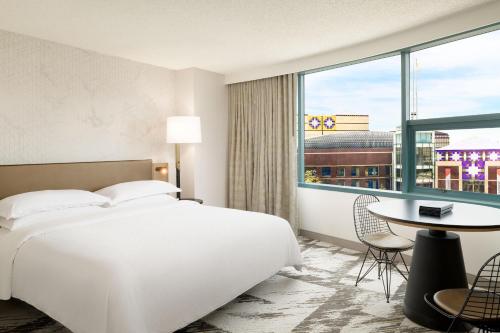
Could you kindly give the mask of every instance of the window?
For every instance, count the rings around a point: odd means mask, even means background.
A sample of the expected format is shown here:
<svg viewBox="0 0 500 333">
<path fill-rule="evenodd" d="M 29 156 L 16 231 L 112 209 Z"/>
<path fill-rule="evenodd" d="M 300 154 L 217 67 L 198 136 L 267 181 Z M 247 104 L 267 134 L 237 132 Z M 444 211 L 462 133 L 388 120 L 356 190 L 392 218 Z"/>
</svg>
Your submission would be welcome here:
<svg viewBox="0 0 500 333">
<path fill-rule="evenodd" d="M 442 130 L 431 132 L 432 137 L 441 137 L 440 141 L 431 145 L 431 164 L 420 164 L 421 159 L 417 158 L 419 152 L 417 149 L 416 168 L 416 186 L 433 188 L 441 190 L 473 192 L 489 194 L 497 194 L 498 171 L 500 167 L 500 128 L 482 128 L 478 129 Z"/>
<path fill-rule="evenodd" d="M 331 167 L 322 167 L 321 170 L 321 176 L 324 177 L 331 177 L 332 173 L 331 171 Z"/>
<path fill-rule="evenodd" d="M 378 176 L 379 171 L 378 167 L 374 166 L 370 166 L 366 168 L 365 173 L 366 176 Z"/>
<path fill-rule="evenodd" d="M 366 172 L 370 176 L 379 176 L 378 167 L 373 167 L 366 171 L 365 165 L 375 164 L 380 165 L 392 165 L 394 147 L 393 143 L 394 131 L 401 125 L 400 96 L 401 56 L 393 56 L 307 74 L 302 77 L 303 83 L 304 106 L 300 121 L 303 125 L 304 167 L 309 168 L 327 164 L 336 169 L 335 177 L 364 177 Z M 344 185 L 358 187 L 369 187 L 367 181 L 355 182 L 348 182 Z M 385 173 L 384 184 L 388 184 L 390 190 L 392 185 L 391 173 Z M 335 182 L 338 186 L 345 186 L 340 182 Z"/>
<path fill-rule="evenodd" d="M 401 191 L 405 197 L 439 196 L 448 199 L 488 203 L 499 206 L 500 178 L 500 24 L 387 54 L 349 63 L 301 73 L 299 77 L 299 121 L 304 125 L 299 128 L 300 139 L 299 174 L 300 187 L 316 180 L 303 173 L 326 164 L 335 169 L 331 189 L 361 193 L 373 190 L 391 190 L 383 195 L 398 197 Z M 346 181 L 337 181 L 336 177 L 345 177 Z M 356 187 L 364 187 L 372 190 L 361 190 Z"/>
<path fill-rule="evenodd" d="M 500 102 L 500 43 L 500 30 L 495 31 L 428 48 L 411 53 L 410 72 L 410 107 L 412 119 L 422 119 L 443 117 L 498 113 Z"/>
</svg>

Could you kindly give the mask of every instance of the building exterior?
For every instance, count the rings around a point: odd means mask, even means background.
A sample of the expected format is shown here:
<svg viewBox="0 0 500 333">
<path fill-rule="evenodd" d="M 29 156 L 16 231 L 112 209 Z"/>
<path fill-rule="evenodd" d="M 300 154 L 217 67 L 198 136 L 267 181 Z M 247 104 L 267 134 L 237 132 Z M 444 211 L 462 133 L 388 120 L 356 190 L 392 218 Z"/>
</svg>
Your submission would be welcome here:
<svg viewBox="0 0 500 333">
<path fill-rule="evenodd" d="M 363 187 L 377 189 L 392 189 L 392 170 L 393 132 L 357 131 L 341 131 L 325 135 L 305 139 L 304 163 L 306 172 L 310 172 L 319 179 L 321 183 L 345 186 Z"/>
<path fill-rule="evenodd" d="M 369 131 L 369 119 L 368 115 L 305 115 L 304 123 L 305 135 L 305 139 L 341 131 Z"/>
<path fill-rule="evenodd" d="M 472 139 L 474 138 L 454 144 L 448 145 L 436 150 L 436 161 L 435 172 L 437 176 L 435 180 L 435 187 L 440 189 L 447 190 L 476 192 L 500 195 L 500 143 L 496 141 L 490 141 L 483 139 Z"/>
<path fill-rule="evenodd" d="M 449 144 L 449 135 L 446 133 L 438 131 L 420 131 L 416 133 L 416 185 L 422 187 L 433 187 L 434 181 L 435 152 L 436 150 Z M 392 160 L 393 169 L 392 173 L 393 177 L 392 189 L 400 191 L 402 186 L 402 175 L 401 152 L 401 131 L 397 130 L 394 134 L 394 138 L 393 161 Z"/>
<path fill-rule="evenodd" d="M 399 129 L 394 132 L 369 131 L 368 115 L 305 115 L 305 138 L 304 163 L 307 181 L 336 185 L 401 191 L 402 185 L 401 140 L 401 133 Z M 440 131 L 418 131 L 416 135 L 416 185 L 423 187 L 438 187 L 436 175 L 445 172 L 437 167 L 436 152 L 440 149 L 449 145 L 450 139 L 448 134 Z M 489 185 L 489 189 L 496 188 L 496 185 Z M 458 168 L 452 175 L 458 174 Z"/>
</svg>

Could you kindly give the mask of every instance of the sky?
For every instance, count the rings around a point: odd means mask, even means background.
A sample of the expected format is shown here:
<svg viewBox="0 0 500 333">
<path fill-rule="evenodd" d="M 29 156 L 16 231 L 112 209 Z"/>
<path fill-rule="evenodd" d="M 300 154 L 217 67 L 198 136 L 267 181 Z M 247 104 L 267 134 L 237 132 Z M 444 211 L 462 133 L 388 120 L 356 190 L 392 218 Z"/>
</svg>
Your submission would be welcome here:
<svg viewBox="0 0 500 333">
<path fill-rule="evenodd" d="M 415 96 L 418 106 L 418 119 L 452 116 L 500 113 L 500 30 L 411 53 L 411 105 L 415 105 Z M 370 119 L 370 130 L 390 131 L 400 124 L 400 112 L 401 108 L 400 95 L 400 55 L 306 75 L 305 80 L 305 114 L 368 114 Z M 452 141 L 463 140 L 472 135 L 500 138 L 500 129 L 485 129 L 479 131 L 469 130 L 465 131 L 453 130 Z M 416 78 L 417 95 L 413 95 L 413 83 Z"/>
</svg>

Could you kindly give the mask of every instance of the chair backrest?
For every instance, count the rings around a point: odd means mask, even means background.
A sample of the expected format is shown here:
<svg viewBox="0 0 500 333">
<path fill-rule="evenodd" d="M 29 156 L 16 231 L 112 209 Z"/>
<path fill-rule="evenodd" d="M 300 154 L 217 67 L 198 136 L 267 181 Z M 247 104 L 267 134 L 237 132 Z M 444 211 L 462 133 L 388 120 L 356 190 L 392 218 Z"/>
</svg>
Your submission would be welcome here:
<svg viewBox="0 0 500 333">
<path fill-rule="evenodd" d="M 461 316 L 486 321 L 493 321 L 500 322 L 500 253 L 493 256 L 482 266 L 477 275 L 467 298 L 462 309 Z"/>
<path fill-rule="evenodd" d="M 367 210 L 367 206 L 380 200 L 376 196 L 363 194 L 363 195 L 358 196 L 354 202 L 353 209 L 353 213 L 355 229 L 357 235 L 360 240 L 364 240 L 365 236 L 376 233 L 390 233 L 392 232 L 387 222 L 378 218 L 373 215 Z"/>
</svg>

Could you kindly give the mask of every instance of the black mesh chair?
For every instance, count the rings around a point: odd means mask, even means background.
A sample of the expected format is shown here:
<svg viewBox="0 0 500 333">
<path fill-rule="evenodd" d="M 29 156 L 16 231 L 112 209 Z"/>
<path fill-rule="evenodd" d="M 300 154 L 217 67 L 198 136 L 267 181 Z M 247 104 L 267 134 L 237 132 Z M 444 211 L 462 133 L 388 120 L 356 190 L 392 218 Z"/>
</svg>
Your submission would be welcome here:
<svg viewBox="0 0 500 333">
<path fill-rule="evenodd" d="M 390 228 L 387 222 L 374 216 L 367 210 L 367 206 L 373 203 L 379 202 L 378 197 L 371 195 L 359 195 L 354 202 L 353 211 L 355 228 L 358 239 L 364 244 L 368 246 L 361 268 L 356 281 L 356 287 L 376 266 L 378 269 L 378 278 L 382 280 L 386 301 L 389 302 L 392 273 L 393 268 L 403 276 L 407 281 L 407 276 L 409 272 L 408 268 L 401 253 L 413 248 L 414 242 L 406 238 L 396 235 Z M 364 266 L 369 255 L 375 260 L 363 274 Z M 404 266 L 407 273 L 403 273 L 396 264 L 396 260 L 400 258 Z"/>
<path fill-rule="evenodd" d="M 500 252 L 489 259 L 480 269 L 473 283 L 471 289 L 448 289 L 436 292 L 430 301 L 428 293 L 424 297 L 427 304 L 443 315 L 453 320 L 446 332 L 451 332 L 454 326 L 458 320 L 468 323 L 478 328 L 480 332 L 500 332 Z"/>
</svg>

